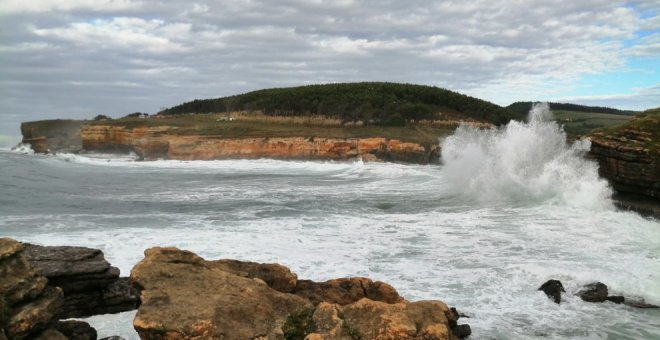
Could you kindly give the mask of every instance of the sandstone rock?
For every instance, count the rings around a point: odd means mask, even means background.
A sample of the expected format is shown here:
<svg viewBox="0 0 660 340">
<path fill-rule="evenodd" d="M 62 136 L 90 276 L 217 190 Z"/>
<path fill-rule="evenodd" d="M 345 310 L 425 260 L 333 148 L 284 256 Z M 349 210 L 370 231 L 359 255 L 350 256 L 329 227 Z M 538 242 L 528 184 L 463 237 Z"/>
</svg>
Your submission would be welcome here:
<svg viewBox="0 0 660 340">
<path fill-rule="evenodd" d="M 21 251 L 22 251 L 23 247 L 21 243 L 14 240 L 10 238 L 0 238 L 0 260 L 7 258 Z"/>
<path fill-rule="evenodd" d="M 7 323 L 6 330 L 6 335 L 11 339 L 23 339 L 34 333 L 39 332 L 47 326 L 56 315 L 62 303 L 62 293 L 61 289 L 54 287 L 47 287 L 42 295 L 35 300 L 17 307 L 11 312 L 13 312 Z"/>
<path fill-rule="evenodd" d="M 75 320 L 70 320 L 68 321 L 59 321 L 54 324 L 54 328 L 62 334 L 69 340 L 97 340 L 97 331 L 93 328 L 86 322 Z"/>
<path fill-rule="evenodd" d="M 308 280 L 299 280 L 296 288 L 294 294 L 307 298 L 315 305 L 324 302 L 335 303 L 341 305 L 349 304 L 357 301 L 365 297 L 375 301 L 380 301 L 388 303 L 396 303 L 404 301 L 392 286 L 379 281 L 375 282 L 367 278 L 361 277 L 354 278 L 344 278 L 331 280 L 324 282 L 316 282 Z"/>
<path fill-rule="evenodd" d="M 311 303 L 300 297 L 279 292 L 256 280 L 238 276 L 214 267 L 212 262 L 206 261 L 191 253 L 173 248 L 152 248 L 145 251 L 145 258 L 132 269 L 131 278 L 141 289 L 141 303 L 134 321 L 134 327 L 142 339 L 165 339 L 218 338 L 235 339 L 282 338 L 282 326 L 289 315 L 312 307 Z"/>
<path fill-rule="evenodd" d="M 589 302 L 603 302 L 607 300 L 608 294 L 608 289 L 606 285 L 600 282 L 595 282 L 584 286 L 584 288 L 576 294 L 583 300 Z"/>
<path fill-rule="evenodd" d="M 423 301 L 408 303 L 387 304 L 383 302 L 374 301 L 365 298 L 351 304 L 343 306 L 323 302 L 318 305 L 313 317 L 318 331 L 309 335 L 306 339 L 393 339 L 451 339 L 455 338 L 448 325 L 448 318 L 452 318 L 452 313 L 446 305 L 439 301 Z"/>
<path fill-rule="evenodd" d="M 561 293 L 566 291 L 565 290 L 561 282 L 558 280 L 551 279 L 544 283 L 538 290 L 542 291 L 557 304 L 560 304 L 561 300 Z"/>
<path fill-rule="evenodd" d="M 227 259 L 212 261 L 212 265 L 216 268 L 239 276 L 253 278 L 258 278 L 262 280 L 272 288 L 281 292 L 291 292 L 296 288 L 297 280 L 297 275 L 291 272 L 287 267 L 277 264 L 263 264 L 252 262 L 247 262 Z"/>
</svg>

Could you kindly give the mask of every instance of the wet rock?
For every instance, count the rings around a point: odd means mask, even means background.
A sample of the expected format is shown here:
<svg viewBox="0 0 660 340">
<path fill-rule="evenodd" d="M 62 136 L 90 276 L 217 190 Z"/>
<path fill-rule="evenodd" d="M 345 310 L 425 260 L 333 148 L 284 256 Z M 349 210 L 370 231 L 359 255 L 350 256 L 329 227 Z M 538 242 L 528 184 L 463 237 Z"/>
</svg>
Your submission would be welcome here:
<svg viewBox="0 0 660 340">
<path fill-rule="evenodd" d="M 145 251 L 145 258 L 132 269 L 131 278 L 141 289 L 141 303 L 134 321 L 134 327 L 142 339 L 157 339 L 222 338 L 231 339 L 282 338 L 282 326 L 289 315 L 313 307 L 310 302 L 300 297 L 276 291 L 262 281 L 238 276 L 214 267 L 212 262 L 206 261 L 191 253 L 173 248 L 152 248 Z"/>
<path fill-rule="evenodd" d="M 47 277 L 49 286 L 60 287 L 64 293 L 64 302 L 57 318 L 74 318 L 85 317 L 102 314 L 115 313 L 136 309 L 139 302 L 138 292 L 129 283 L 128 278 L 119 278 L 119 269 L 111 266 L 109 262 L 105 260 L 103 252 L 97 249 L 82 247 L 58 246 L 42 246 L 30 244 L 23 244 L 25 252 L 32 266 L 36 269 L 38 273 Z"/>
<path fill-rule="evenodd" d="M 68 321 L 59 321 L 54 324 L 54 328 L 70 340 L 97 340 L 97 331 L 93 328 L 86 322 L 75 320 L 70 320 Z"/>
<path fill-rule="evenodd" d="M 589 302 L 603 302 L 607 300 L 608 294 L 608 289 L 606 285 L 600 282 L 594 282 L 596 283 L 591 283 L 584 286 L 582 290 L 581 290 L 576 294 L 583 300 Z"/>
<path fill-rule="evenodd" d="M 37 333 L 42 330 L 54 319 L 58 312 L 62 302 L 62 292 L 59 288 L 53 287 L 47 287 L 41 296 L 34 300 L 22 305 L 15 307 L 12 311 L 12 315 L 8 320 L 5 331 L 8 339 L 23 339 L 28 337 L 32 334 Z"/>
<path fill-rule="evenodd" d="M 617 304 L 620 304 L 625 302 L 625 298 L 622 296 L 609 296 L 608 295 L 607 300 Z"/>
<path fill-rule="evenodd" d="M 360 277 L 353 278 L 343 278 L 330 280 L 323 282 L 316 282 L 308 280 L 299 280 L 294 294 L 307 298 L 316 305 L 322 302 L 328 302 L 343 305 L 349 304 L 357 301 L 365 297 L 375 301 L 380 301 L 388 303 L 396 303 L 404 301 L 392 286 L 380 281 L 374 282 L 368 278 Z"/>
<path fill-rule="evenodd" d="M 454 335 L 460 339 L 468 338 L 471 334 L 471 327 L 467 324 L 461 324 L 463 325 L 459 325 L 452 329 Z"/>
<path fill-rule="evenodd" d="M 39 334 L 34 336 L 35 337 L 30 337 L 34 340 L 73 340 L 75 339 L 70 339 L 56 329 L 50 327 L 45 330 Z"/>
<path fill-rule="evenodd" d="M 109 336 L 111 337 L 105 337 L 97 340 L 126 340 L 125 338 L 118 336 Z"/>
<path fill-rule="evenodd" d="M 625 305 L 636 308 L 649 309 L 655 309 L 660 308 L 660 306 L 655 305 L 646 303 L 644 300 L 637 301 L 633 301 L 625 300 Z"/>
<path fill-rule="evenodd" d="M 538 290 L 542 291 L 551 299 L 556 303 L 560 305 L 561 299 L 561 293 L 566 291 L 565 290 L 561 282 L 558 280 L 551 279 L 544 283 Z"/>
</svg>

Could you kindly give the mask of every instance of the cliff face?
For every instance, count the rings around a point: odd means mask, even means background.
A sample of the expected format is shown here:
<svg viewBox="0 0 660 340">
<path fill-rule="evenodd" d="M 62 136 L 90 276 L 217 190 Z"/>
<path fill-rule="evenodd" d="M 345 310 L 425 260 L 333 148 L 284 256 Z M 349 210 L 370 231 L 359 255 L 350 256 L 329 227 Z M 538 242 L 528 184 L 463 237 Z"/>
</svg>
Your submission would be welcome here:
<svg viewBox="0 0 660 340">
<path fill-rule="evenodd" d="M 427 148 L 415 143 L 409 143 L 383 138 L 352 138 L 348 139 L 301 137 L 224 138 L 220 136 L 190 135 L 176 135 L 171 127 L 140 127 L 131 129 L 119 126 L 103 125 L 85 125 L 81 131 L 82 149 L 92 151 L 107 151 L 111 150 L 126 151 L 130 150 L 147 160 L 159 159 L 190 160 L 243 159 L 269 158 L 282 159 L 317 159 L 342 160 L 360 158 L 370 161 L 378 160 L 425 164 L 439 161 L 439 151 L 437 147 Z"/>
<path fill-rule="evenodd" d="M 634 195 L 654 201 L 657 206 L 660 201 L 660 144 L 660 113 L 641 115 L 636 117 L 628 124 L 609 130 L 595 133 L 590 136 L 591 142 L 591 154 L 598 162 L 601 176 L 608 179 L 616 191 L 620 194 Z"/>
<path fill-rule="evenodd" d="M 50 151 L 67 152 L 78 152 L 82 150 L 82 142 L 80 136 L 80 130 L 85 121 L 79 120 L 44 120 L 42 121 L 26 122 L 21 124 L 21 130 L 23 137 L 23 143 L 30 144 L 35 152 L 40 153 L 46 153 Z"/>
</svg>

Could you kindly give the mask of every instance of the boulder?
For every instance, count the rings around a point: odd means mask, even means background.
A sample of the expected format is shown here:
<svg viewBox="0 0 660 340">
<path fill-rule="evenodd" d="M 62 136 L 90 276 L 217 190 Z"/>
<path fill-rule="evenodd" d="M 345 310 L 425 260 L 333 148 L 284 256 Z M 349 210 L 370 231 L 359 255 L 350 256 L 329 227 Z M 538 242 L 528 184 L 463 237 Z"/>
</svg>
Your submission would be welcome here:
<svg viewBox="0 0 660 340">
<path fill-rule="evenodd" d="M 142 339 L 164 339 L 217 338 L 233 339 L 282 338 L 282 326 L 289 315 L 312 307 L 311 303 L 303 298 L 274 290 L 261 280 L 242 277 L 216 268 L 211 261 L 206 261 L 192 253 L 174 248 L 152 248 L 145 251 L 145 258 L 132 269 L 131 278 L 141 291 L 141 303 L 134 321 L 134 327 Z"/>
<path fill-rule="evenodd" d="M 592 302 L 603 302 L 607 300 L 608 294 L 608 289 L 606 285 L 600 282 L 594 282 L 596 283 L 591 283 L 584 286 L 582 290 L 580 290 L 577 294 L 583 301 Z"/>
<path fill-rule="evenodd" d="M 128 278 L 119 278 L 119 269 L 110 265 L 101 250 L 84 247 L 56 246 L 42 246 L 30 244 L 22 245 L 30 263 L 38 273 L 48 278 L 48 285 L 59 287 L 64 291 L 64 302 L 57 318 L 72 318 L 85 317 L 102 314 L 115 313 L 136 309 L 139 302 L 138 292 L 129 283 Z"/>
<path fill-rule="evenodd" d="M 558 280 L 551 279 L 546 282 L 538 289 L 544 292 L 548 297 L 548 298 L 552 299 L 555 303 L 560 304 L 561 300 L 561 293 L 566 291 L 565 290 L 561 282 Z"/>
<path fill-rule="evenodd" d="M 374 282 L 368 278 L 360 277 L 344 278 L 330 280 L 323 282 L 316 282 L 308 280 L 299 280 L 295 290 L 293 293 L 310 300 L 315 306 L 322 302 L 327 302 L 342 305 L 346 305 L 360 300 L 365 297 L 375 301 L 379 301 L 387 303 L 397 303 L 403 301 L 396 290 L 388 284 L 378 281 Z"/>
</svg>

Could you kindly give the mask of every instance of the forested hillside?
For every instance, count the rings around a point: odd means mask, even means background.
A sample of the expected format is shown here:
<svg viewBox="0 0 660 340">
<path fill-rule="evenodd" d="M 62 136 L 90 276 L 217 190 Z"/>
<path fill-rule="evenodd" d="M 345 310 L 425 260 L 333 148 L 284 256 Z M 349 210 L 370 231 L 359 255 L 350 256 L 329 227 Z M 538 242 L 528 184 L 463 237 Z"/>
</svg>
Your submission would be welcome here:
<svg viewBox="0 0 660 340">
<path fill-rule="evenodd" d="M 401 126 L 407 122 L 425 119 L 439 119 L 444 114 L 499 124 L 505 123 L 512 119 L 522 119 L 526 113 L 520 114 L 489 102 L 444 89 L 429 86 L 378 82 L 363 82 L 304 86 L 298 87 L 266 89 L 233 96 L 213 99 L 195 100 L 161 111 L 160 115 L 242 111 L 260 111 L 267 115 L 285 116 L 298 115 L 321 115 L 339 118 L 346 122 L 361 121 L 367 124 Z"/>
</svg>

